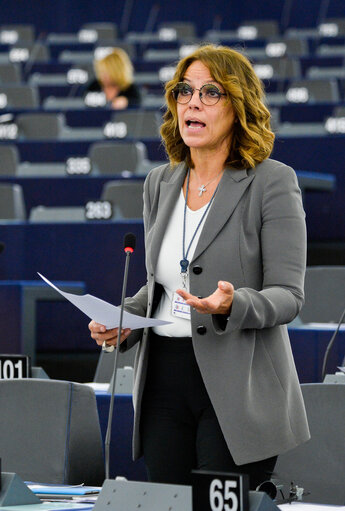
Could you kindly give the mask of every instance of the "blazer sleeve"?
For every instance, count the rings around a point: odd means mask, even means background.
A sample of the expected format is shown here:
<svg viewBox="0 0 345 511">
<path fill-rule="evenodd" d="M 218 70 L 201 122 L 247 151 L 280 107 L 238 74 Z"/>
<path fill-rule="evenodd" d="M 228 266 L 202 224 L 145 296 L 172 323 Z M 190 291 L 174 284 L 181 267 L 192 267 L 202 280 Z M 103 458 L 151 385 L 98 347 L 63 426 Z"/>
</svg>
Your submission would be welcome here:
<svg viewBox="0 0 345 511">
<path fill-rule="evenodd" d="M 224 328 L 224 320 L 214 315 L 213 320 L 216 331 L 220 334 L 240 329 L 261 329 L 291 322 L 296 317 L 304 302 L 304 280 L 306 261 L 306 238 L 305 215 L 302 204 L 301 195 L 295 171 L 283 164 L 279 168 L 266 177 L 262 192 L 261 213 L 262 220 L 260 237 L 262 258 L 263 284 L 261 291 L 246 287 L 235 289 L 233 302 L 230 315 Z"/>
</svg>

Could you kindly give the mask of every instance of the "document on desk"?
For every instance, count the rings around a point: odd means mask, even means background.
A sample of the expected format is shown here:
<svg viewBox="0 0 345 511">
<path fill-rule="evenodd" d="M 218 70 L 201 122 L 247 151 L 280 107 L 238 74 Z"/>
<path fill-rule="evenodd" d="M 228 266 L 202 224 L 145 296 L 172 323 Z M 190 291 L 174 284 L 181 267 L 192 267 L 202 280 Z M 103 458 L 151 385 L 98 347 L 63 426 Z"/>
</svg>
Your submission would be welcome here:
<svg viewBox="0 0 345 511">
<path fill-rule="evenodd" d="M 341 506 L 321 504 L 317 504 L 311 503 L 293 501 L 290 503 L 279 504 L 278 506 L 281 511 L 345 511 L 345 506 Z"/>
<path fill-rule="evenodd" d="M 69 502 L 71 503 L 60 502 L 56 503 L 52 502 L 49 503 L 43 502 L 38 504 L 24 505 L 13 505 L 9 506 L 1 507 L 1 511 L 28 511 L 29 508 L 32 511 L 91 511 L 95 504 L 88 504 Z"/>
<path fill-rule="evenodd" d="M 120 308 L 94 296 L 88 294 L 84 295 L 77 295 L 70 293 L 64 292 L 56 286 L 45 277 L 38 272 L 38 275 L 50 286 L 63 296 L 86 315 L 91 319 L 101 324 L 105 325 L 107 329 L 114 328 L 119 325 L 120 315 Z M 122 323 L 123 328 L 136 329 L 171 323 L 170 322 L 138 316 L 124 311 Z"/>
<path fill-rule="evenodd" d="M 39 497 L 41 498 L 52 497 L 56 498 L 60 496 L 61 498 L 92 495 L 96 495 L 99 494 L 102 488 L 98 487 L 79 485 L 70 485 L 36 484 L 28 484 L 29 489 Z"/>
</svg>

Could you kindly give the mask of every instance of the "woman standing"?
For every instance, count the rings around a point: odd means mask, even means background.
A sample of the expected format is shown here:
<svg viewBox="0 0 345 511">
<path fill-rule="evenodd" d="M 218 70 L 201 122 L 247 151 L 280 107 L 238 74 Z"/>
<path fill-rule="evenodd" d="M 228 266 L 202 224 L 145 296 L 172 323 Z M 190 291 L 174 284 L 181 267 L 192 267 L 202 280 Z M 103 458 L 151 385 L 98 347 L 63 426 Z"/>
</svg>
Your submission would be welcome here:
<svg viewBox="0 0 345 511">
<path fill-rule="evenodd" d="M 262 86 L 249 61 L 241 54 L 229 48 L 204 45 L 179 62 L 173 80 L 166 84 L 167 109 L 161 131 L 170 162 L 151 171 L 146 180 L 144 190 L 144 213 L 147 283 L 135 296 L 126 300 L 126 311 L 170 321 L 167 325 L 141 331 L 123 330 L 120 350 L 125 350 L 140 342 L 135 365 L 134 403 L 135 411 L 134 436 L 134 458 L 144 455 L 150 480 L 157 482 L 189 484 L 191 469 L 201 469 L 248 473 L 252 490 L 268 478 L 274 467 L 277 455 L 309 439 L 309 431 L 286 325 L 296 317 L 303 303 L 303 288 L 306 254 L 305 222 L 300 193 L 294 171 L 282 163 L 269 159 L 273 146 L 274 136 L 270 129 L 269 112 L 265 106 Z M 107 330 L 102 326 L 92 321 L 89 326 L 92 336 L 98 344 L 115 345 L 117 340 L 117 329 Z"/>
</svg>

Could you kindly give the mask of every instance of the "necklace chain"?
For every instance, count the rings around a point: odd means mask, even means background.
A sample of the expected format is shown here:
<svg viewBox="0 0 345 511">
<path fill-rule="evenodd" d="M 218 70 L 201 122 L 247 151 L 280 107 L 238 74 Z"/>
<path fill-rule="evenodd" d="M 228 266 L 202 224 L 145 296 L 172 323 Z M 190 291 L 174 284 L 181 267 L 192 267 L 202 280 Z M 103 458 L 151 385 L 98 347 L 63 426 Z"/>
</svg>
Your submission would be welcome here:
<svg viewBox="0 0 345 511">
<path fill-rule="evenodd" d="M 201 184 L 198 188 L 199 193 L 198 194 L 199 197 L 202 197 L 202 194 L 207 191 L 207 186 L 210 184 L 224 172 L 224 170 L 223 168 L 220 172 L 209 181 L 205 184 Z M 193 169 L 192 169 L 194 172 L 196 174 L 195 170 Z"/>
</svg>

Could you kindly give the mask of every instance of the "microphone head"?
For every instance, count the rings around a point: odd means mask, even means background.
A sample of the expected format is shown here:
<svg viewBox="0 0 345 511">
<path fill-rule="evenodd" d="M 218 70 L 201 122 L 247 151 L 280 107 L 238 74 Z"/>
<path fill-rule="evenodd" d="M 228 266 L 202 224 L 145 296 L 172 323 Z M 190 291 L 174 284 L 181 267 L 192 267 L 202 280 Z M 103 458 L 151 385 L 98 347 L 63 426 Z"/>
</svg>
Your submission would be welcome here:
<svg viewBox="0 0 345 511">
<path fill-rule="evenodd" d="M 136 236 L 132 233 L 127 233 L 124 237 L 124 248 L 125 252 L 131 252 L 131 254 L 134 250 L 136 245 Z"/>
</svg>

